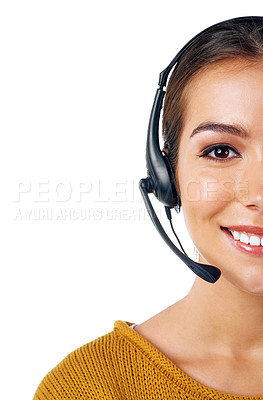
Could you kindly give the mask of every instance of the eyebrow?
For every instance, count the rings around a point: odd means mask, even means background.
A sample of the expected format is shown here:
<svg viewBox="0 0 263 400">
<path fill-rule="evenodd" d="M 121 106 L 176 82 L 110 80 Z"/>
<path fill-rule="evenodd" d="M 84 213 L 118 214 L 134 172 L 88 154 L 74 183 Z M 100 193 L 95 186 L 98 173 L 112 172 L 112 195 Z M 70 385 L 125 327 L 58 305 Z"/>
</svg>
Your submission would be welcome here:
<svg viewBox="0 0 263 400">
<path fill-rule="evenodd" d="M 238 125 L 225 124 L 221 123 L 208 122 L 206 123 L 201 123 L 198 127 L 193 130 L 190 136 L 190 138 L 191 138 L 198 133 L 202 131 L 206 131 L 208 130 L 220 133 L 229 134 L 243 138 L 245 138 L 249 137 L 249 136 L 245 129 Z"/>
</svg>

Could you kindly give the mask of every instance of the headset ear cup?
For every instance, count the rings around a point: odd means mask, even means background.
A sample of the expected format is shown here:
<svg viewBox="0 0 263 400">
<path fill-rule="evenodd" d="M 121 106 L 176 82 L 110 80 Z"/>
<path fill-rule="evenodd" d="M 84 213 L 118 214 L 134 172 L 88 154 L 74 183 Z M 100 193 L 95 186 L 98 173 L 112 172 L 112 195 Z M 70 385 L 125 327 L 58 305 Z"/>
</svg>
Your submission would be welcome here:
<svg viewBox="0 0 263 400">
<path fill-rule="evenodd" d="M 162 155 L 164 159 L 165 164 L 169 178 L 169 183 L 170 187 L 168 188 L 167 189 L 166 193 L 171 193 L 172 197 L 170 201 L 178 214 L 180 211 L 181 204 L 181 200 L 179 194 L 179 192 L 176 185 L 175 174 L 173 169 L 168 155 L 167 155 L 165 151 L 162 151 Z"/>
<path fill-rule="evenodd" d="M 171 164 L 166 153 L 160 149 L 159 138 L 159 125 L 160 113 L 165 92 L 158 87 L 155 97 L 149 121 L 146 148 L 146 167 L 148 171 L 148 193 L 152 192 L 157 198 L 160 201 L 166 206 L 170 208 L 175 208 L 178 213 L 180 210 L 180 199 L 176 187 L 174 172 Z"/>
</svg>

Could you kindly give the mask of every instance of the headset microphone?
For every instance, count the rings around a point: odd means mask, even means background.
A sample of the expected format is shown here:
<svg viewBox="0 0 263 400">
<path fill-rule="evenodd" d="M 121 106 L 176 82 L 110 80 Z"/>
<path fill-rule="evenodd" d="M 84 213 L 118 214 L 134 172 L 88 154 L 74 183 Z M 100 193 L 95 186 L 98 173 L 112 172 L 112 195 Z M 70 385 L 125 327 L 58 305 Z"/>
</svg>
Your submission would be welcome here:
<svg viewBox="0 0 263 400">
<path fill-rule="evenodd" d="M 146 149 L 146 156 L 147 178 L 140 180 L 139 187 L 148 212 L 152 221 L 162 237 L 168 245 L 181 260 L 196 274 L 203 279 L 211 283 L 215 283 L 221 275 L 221 270 L 214 266 L 198 263 L 190 259 L 182 248 L 183 252 L 178 249 L 170 239 L 163 228 L 156 214 L 149 198 L 148 194 L 152 193 L 156 196 L 158 200 L 164 204 L 167 216 L 171 224 L 171 208 L 175 208 L 176 212 L 180 212 L 181 201 L 176 186 L 174 172 L 168 157 L 164 151 L 161 151 L 159 143 L 159 123 L 161 110 L 165 93 L 164 89 L 169 74 L 171 70 L 178 62 L 180 58 L 190 45 L 200 36 L 208 30 L 220 24 L 220 23 L 212 26 L 199 33 L 184 46 L 171 62 L 166 69 L 160 73 L 159 82 L 159 87 L 156 93 L 149 122 Z M 241 21 L 248 21 L 252 24 L 257 20 L 262 20 L 262 17 L 240 17 L 224 22 Z M 181 247 L 181 244 L 175 232 L 174 233 Z"/>
</svg>

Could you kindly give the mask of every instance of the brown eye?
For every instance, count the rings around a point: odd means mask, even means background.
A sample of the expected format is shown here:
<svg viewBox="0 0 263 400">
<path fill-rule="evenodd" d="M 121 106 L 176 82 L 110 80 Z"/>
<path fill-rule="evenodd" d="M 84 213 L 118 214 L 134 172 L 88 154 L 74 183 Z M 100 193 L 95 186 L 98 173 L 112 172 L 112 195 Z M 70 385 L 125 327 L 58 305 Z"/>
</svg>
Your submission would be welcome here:
<svg viewBox="0 0 263 400">
<path fill-rule="evenodd" d="M 214 153 L 216 157 L 223 158 L 227 158 L 229 154 L 229 149 L 227 147 L 221 146 L 223 147 L 219 147 L 214 150 L 215 153 Z"/>
<path fill-rule="evenodd" d="M 225 161 L 230 160 L 233 158 L 237 158 L 240 154 L 235 150 L 231 147 L 227 145 L 214 145 L 204 150 L 203 153 L 198 157 L 203 157 L 208 159 L 211 161 Z"/>
</svg>

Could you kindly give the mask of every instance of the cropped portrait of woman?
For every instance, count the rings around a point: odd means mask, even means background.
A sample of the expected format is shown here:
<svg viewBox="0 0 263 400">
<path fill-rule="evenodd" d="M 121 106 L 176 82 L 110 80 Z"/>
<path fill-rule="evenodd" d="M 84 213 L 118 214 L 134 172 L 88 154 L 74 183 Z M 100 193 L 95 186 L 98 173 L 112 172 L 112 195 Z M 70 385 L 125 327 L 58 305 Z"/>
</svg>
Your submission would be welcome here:
<svg viewBox="0 0 263 400">
<path fill-rule="evenodd" d="M 169 181 L 173 181 L 171 190 L 173 198 L 165 203 L 166 189 L 162 189 L 168 218 L 173 207 L 178 213 L 182 208 L 187 228 L 199 255 L 198 264 L 191 264 L 190 268 L 197 274 L 194 283 L 187 296 L 139 325 L 134 321 L 116 321 L 113 331 L 79 348 L 71 353 L 44 377 L 36 391 L 34 400 L 90 400 L 225 399 L 263 399 L 263 17 L 241 17 L 219 23 L 208 28 L 192 39 L 178 56 L 168 81 L 166 92 L 161 87 L 158 106 L 160 110 L 163 102 L 162 127 L 163 145 L 157 153 L 148 159 L 149 177 L 144 182 L 147 190 L 160 198 L 156 186 L 163 177 L 157 158 L 163 160 L 168 169 Z M 156 175 L 150 171 L 156 161 Z"/>
</svg>

